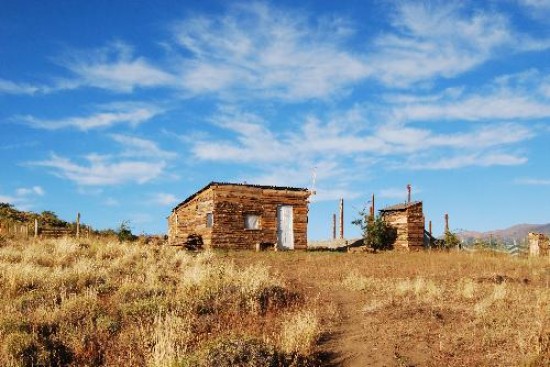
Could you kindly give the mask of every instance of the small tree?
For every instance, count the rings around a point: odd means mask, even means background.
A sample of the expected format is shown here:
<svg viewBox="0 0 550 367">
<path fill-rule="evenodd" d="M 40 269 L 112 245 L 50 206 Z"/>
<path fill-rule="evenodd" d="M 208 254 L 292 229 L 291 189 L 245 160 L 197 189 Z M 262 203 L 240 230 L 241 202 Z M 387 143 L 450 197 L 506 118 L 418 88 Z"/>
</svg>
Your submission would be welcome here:
<svg viewBox="0 0 550 367">
<path fill-rule="evenodd" d="M 118 231 L 117 232 L 117 236 L 119 240 L 119 242 L 131 241 L 135 241 L 137 238 L 137 236 L 133 235 L 131 230 L 129 221 L 123 221 L 120 226 Z"/>
<path fill-rule="evenodd" d="M 358 219 L 355 219 L 352 224 L 360 226 L 363 233 L 363 241 L 365 245 L 377 251 L 382 250 L 388 250 L 393 248 L 393 244 L 397 237 L 397 233 L 396 229 L 387 224 L 381 216 L 379 215 L 373 218 L 369 215 L 366 214 L 366 209 L 363 209 L 358 213 L 362 216 Z"/>
<path fill-rule="evenodd" d="M 449 230 L 447 230 L 444 235 L 443 242 L 444 240 L 444 246 L 447 248 L 453 248 L 461 246 L 461 242 L 457 235 Z"/>
</svg>

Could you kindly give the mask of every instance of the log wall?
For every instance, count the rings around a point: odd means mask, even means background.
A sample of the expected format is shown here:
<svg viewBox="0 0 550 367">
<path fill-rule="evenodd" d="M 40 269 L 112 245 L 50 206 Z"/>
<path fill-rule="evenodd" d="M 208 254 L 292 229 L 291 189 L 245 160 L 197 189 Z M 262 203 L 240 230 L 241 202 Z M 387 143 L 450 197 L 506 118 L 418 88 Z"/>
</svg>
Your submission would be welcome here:
<svg viewBox="0 0 550 367">
<path fill-rule="evenodd" d="M 419 249 L 423 248 L 424 244 L 424 240 L 425 220 L 423 213 L 423 206 L 421 202 L 414 205 L 409 206 L 407 210 L 408 236 L 408 245 L 410 249 Z"/>
<path fill-rule="evenodd" d="M 212 238 L 212 228 L 207 228 L 207 213 L 212 213 L 214 209 L 213 192 L 211 187 L 195 197 L 187 203 L 178 208 L 175 212 L 172 212 L 168 219 L 168 231 L 169 243 L 173 245 L 179 245 L 185 243 L 189 235 L 198 235 L 202 237 L 205 246 L 210 246 Z"/>
<path fill-rule="evenodd" d="M 394 246 L 396 250 L 403 249 L 407 250 L 416 249 L 421 249 L 424 245 L 424 236 L 425 222 L 422 203 L 418 202 L 419 203 L 413 204 L 402 210 L 388 211 L 383 213 L 383 217 L 384 221 L 397 230 L 397 237 Z"/>
<path fill-rule="evenodd" d="M 258 243 L 267 243 L 275 245 L 277 241 L 277 208 L 281 205 L 293 205 L 294 239 L 294 249 L 307 249 L 307 224 L 308 210 L 307 199 L 310 194 L 306 191 L 302 191 L 278 189 L 271 189 L 242 185 L 213 185 L 187 203 L 178 208 L 176 212 L 171 214 L 169 218 L 169 241 L 173 244 L 183 243 L 189 234 L 194 233 L 201 235 L 205 245 L 217 248 L 254 249 Z M 244 222 L 246 214 L 254 214 L 260 217 L 259 229 L 245 229 Z M 206 228 L 206 215 L 209 212 L 213 213 L 213 228 Z M 176 214 L 179 222 L 176 227 Z"/>
</svg>

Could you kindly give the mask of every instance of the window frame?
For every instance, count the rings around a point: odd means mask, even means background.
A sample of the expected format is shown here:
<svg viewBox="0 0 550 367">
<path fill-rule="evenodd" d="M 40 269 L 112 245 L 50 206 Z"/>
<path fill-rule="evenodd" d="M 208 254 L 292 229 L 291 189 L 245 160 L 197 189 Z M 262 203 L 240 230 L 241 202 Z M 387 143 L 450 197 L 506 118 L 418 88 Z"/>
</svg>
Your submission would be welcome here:
<svg viewBox="0 0 550 367">
<path fill-rule="evenodd" d="M 249 231 L 260 231 L 262 228 L 262 218 L 261 213 L 253 212 L 246 212 L 248 213 L 243 213 L 243 220 L 244 230 Z M 256 217 L 256 221 L 255 222 L 257 226 L 254 228 L 249 228 L 248 225 L 249 223 L 247 219 L 250 217 Z"/>
</svg>

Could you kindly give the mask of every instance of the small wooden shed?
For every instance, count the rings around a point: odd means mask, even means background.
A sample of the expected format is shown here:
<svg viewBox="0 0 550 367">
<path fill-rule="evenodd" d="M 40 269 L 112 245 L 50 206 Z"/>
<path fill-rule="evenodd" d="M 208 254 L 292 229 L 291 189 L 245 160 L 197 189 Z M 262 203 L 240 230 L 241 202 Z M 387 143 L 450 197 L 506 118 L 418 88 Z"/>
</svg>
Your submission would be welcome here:
<svg viewBox="0 0 550 367">
<path fill-rule="evenodd" d="M 423 213 L 423 205 L 421 201 L 414 201 L 390 206 L 380 210 L 383 220 L 397 230 L 397 237 L 394 246 L 397 249 L 405 249 L 409 250 L 414 249 L 423 249 L 424 243 L 425 221 Z"/>
<path fill-rule="evenodd" d="M 168 219 L 168 240 L 171 245 L 186 244 L 189 238 L 200 237 L 205 247 L 220 248 L 253 249 L 259 246 L 264 247 L 272 246 L 278 249 L 307 249 L 308 198 L 311 192 L 303 188 L 270 186 L 219 182 L 212 182 L 174 207 Z"/>
</svg>

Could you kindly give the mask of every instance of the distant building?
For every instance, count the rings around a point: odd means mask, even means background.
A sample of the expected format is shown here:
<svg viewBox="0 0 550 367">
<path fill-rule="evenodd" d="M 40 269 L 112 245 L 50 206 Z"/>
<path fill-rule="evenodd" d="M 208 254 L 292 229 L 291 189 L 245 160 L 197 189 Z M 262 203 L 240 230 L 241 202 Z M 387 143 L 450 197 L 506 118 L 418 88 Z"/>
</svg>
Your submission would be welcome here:
<svg viewBox="0 0 550 367">
<path fill-rule="evenodd" d="M 311 192 L 303 188 L 284 187 L 216 182 L 212 182 L 186 199 L 175 207 L 168 218 L 168 240 L 171 245 L 185 244 L 190 239 L 200 237 L 205 247 L 220 248 L 253 249 L 259 246 L 272 246 L 278 249 L 307 249 L 308 198 Z"/>
<path fill-rule="evenodd" d="M 393 247 L 396 249 L 405 249 L 409 250 L 414 249 L 421 249 L 424 245 L 425 223 L 423 212 L 423 206 L 421 201 L 416 201 L 390 206 L 380 210 L 379 210 L 384 221 L 392 227 L 396 229 L 397 233 L 397 237 Z"/>
<path fill-rule="evenodd" d="M 541 233 L 536 233 L 531 232 L 528 233 L 529 251 L 529 256 L 545 256 L 549 255 L 550 242 L 550 238 L 546 235 Z"/>
</svg>

